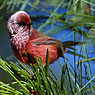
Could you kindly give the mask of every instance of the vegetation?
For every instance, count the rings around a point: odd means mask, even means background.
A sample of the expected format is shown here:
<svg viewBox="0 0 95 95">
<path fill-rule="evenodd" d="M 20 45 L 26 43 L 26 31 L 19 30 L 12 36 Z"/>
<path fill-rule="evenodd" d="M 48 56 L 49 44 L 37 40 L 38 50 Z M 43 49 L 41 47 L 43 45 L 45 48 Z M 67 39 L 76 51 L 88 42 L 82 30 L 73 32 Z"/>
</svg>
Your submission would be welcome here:
<svg viewBox="0 0 95 95">
<path fill-rule="evenodd" d="M 95 87 L 94 83 L 95 81 L 95 77 L 92 73 L 91 66 L 91 61 L 95 61 L 94 54 L 93 57 L 89 57 L 89 52 L 95 52 L 95 50 L 91 51 L 88 46 L 84 45 L 80 47 L 78 53 L 75 48 L 74 50 L 68 52 L 74 55 L 74 61 L 72 64 L 66 56 L 64 56 L 64 66 L 59 59 L 58 61 L 61 68 L 61 85 L 57 82 L 57 78 L 56 77 L 53 73 L 51 69 L 50 71 L 48 60 L 49 51 L 47 50 L 47 63 L 46 67 L 42 67 L 42 62 L 43 61 L 38 58 L 36 58 L 36 60 L 37 64 L 31 64 L 31 66 L 30 67 L 26 65 L 24 66 L 22 63 L 18 62 L 14 63 L 7 59 L 5 61 L 1 56 L 0 61 L 0 68 L 1 68 L 10 74 L 15 80 L 14 82 L 7 84 L 0 81 L 0 94 L 3 95 L 31 95 L 31 94 L 42 95 L 94 95 L 95 93 Z M 41 22 L 40 26 L 34 25 L 34 27 L 37 26 L 39 31 L 44 31 L 45 27 L 49 25 L 50 27 L 45 33 L 50 36 L 66 29 L 70 30 L 69 31 L 65 33 L 61 40 L 65 39 L 72 31 L 70 38 L 74 37 L 74 40 L 83 41 L 89 41 L 92 46 L 94 45 L 94 39 L 95 35 L 94 30 L 95 25 L 94 8 L 95 4 L 94 0 L 43 0 L 31 0 L 31 2 L 28 0 L 2 0 L 0 1 L 1 7 L 0 5 L 0 10 L 1 12 L 4 8 L 6 11 L 6 13 L 1 15 L 0 17 L 0 21 L 8 19 L 8 14 L 14 13 L 15 12 L 19 10 L 23 10 L 28 12 L 30 13 L 34 11 L 38 12 L 39 14 L 39 11 L 43 12 L 47 15 L 31 15 L 31 19 L 38 21 L 40 21 L 40 19 L 46 19 Z M 59 8 L 62 8 L 62 11 L 65 7 L 66 12 L 58 13 Z M 51 9 L 48 9 L 49 6 L 52 6 Z M 83 71 L 85 72 L 83 76 Z M 57 27 L 55 29 L 54 25 L 55 26 Z"/>
</svg>

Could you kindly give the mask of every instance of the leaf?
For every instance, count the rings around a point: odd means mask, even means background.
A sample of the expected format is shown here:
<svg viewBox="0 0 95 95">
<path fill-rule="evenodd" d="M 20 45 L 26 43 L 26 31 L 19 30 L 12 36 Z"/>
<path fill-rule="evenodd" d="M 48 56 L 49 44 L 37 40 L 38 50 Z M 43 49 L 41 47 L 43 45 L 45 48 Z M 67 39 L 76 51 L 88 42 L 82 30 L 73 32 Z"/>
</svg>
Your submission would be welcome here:
<svg viewBox="0 0 95 95">
<path fill-rule="evenodd" d="M 48 77 L 49 74 L 49 50 L 47 49 L 46 61 L 46 73 Z"/>
<path fill-rule="evenodd" d="M 70 54 L 74 54 L 73 55 L 85 58 L 87 57 L 80 54 L 73 52 L 69 50 L 65 51 Z"/>
</svg>

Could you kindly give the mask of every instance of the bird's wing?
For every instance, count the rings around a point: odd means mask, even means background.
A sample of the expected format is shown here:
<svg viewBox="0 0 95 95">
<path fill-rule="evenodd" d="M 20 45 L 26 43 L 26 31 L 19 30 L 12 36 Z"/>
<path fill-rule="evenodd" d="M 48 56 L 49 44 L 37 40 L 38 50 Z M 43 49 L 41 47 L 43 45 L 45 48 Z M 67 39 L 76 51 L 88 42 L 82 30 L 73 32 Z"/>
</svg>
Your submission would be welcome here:
<svg viewBox="0 0 95 95">
<path fill-rule="evenodd" d="M 57 44 L 61 44 L 62 42 L 61 41 L 48 37 L 50 38 L 44 38 L 40 40 L 36 41 L 38 42 L 34 41 L 33 44 L 40 45 L 50 45 Z"/>
<path fill-rule="evenodd" d="M 35 29 L 33 29 L 31 33 L 30 39 L 33 44 L 38 45 L 51 45 L 55 44 L 59 46 L 59 45 L 63 43 L 61 41 L 48 36 L 40 32 Z"/>
<path fill-rule="evenodd" d="M 32 33 L 30 38 L 31 38 L 33 44 L 38 45 L 52 45 L 56 44 L 59 49 L 61 45 L 62 46 L 65 48 L 71 48 L 72 50 L 72 46 L 78 45 L 85 44 L 85 42 L 79 42 L 71 41 L 61 42 L 61 41 L 48 36 L 47 36 L 44 34 L 40 32 L 35 29 L 33 29 L 31 33 Z"/>
</svg>

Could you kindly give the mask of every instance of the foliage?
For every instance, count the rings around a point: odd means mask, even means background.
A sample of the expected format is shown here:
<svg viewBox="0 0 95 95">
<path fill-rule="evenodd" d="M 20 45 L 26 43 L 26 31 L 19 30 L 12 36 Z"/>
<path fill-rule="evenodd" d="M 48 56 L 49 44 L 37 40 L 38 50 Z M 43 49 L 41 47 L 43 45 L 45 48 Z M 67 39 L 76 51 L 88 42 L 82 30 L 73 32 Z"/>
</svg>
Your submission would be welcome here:
<svg viewBox="0 0 95 95">
<path fill-rule="evenodd" d="M 14 82 L 7 84 L 4 83 L 0 81 L 0 94 L 7 95 L 25 95 L 31 95 L 31 93 L 37 95 L 72 95 L 81 95 L 83 93 L 87 95 L 87 94 L 89 91 L 93 91 L 93 95 L 95 93 L 94 90 L 94 84 L 93 86 L 95 76 L 94 76 L 91 78 L 85 77 L 84 79 L 89 81 L 83 86 L 82 81 L 83 77 L 82 76 L 82 69 L 80 62 L 84 62 L 84 61 L 81 61 L 78 63 L 79 67 L 78 65 L 79 73 L 79 77 L 78 74 L 74 75 L 75 72 L 73 67 L 72 65 L 73 71 L 68 65 L 66 59 L 65 60 L 65 64 L 62 66 L 60 65 L 62 69 L 61 82 L 61 87 L 59 86 L 57 82 L 56 77 L 53 73 L 49 68 L 48 57 L 49 59 L 49 51 L 47 51 L 47 63 L 46 67 L 43 67 L 42 62 L 43 61 L 38 58 L 36 58 L 36 60 L 37 64 L 31 64 L 32 70 L 31 68 L 27 71 L 25 66 L 21 65 L 20 63 L 16 63 L 4 61 L 4 59 L 0 58 L 0 67 L 10 74 L 15 80 Z M 89 73 L 86 68 L 84 69 L 88 72 L 84 75 L 88 75 Z M 49 73 L 50 71 L 53 76 L 52 78 Z M 90 59 L 89 60 L 85 60 L 85 62 L 88 61 L 92 61 Z M 75 78 L 76 76 L 77 80 L 75 82 Z M 85 86 L 90 85 L 92 86 L 87 87 Z M 16 86 L 18 88 L 15 88 L 15 84 Z M 95 58 L 93 58 L 94 61 L 95 59 Z M 75 83 L 75 87 L 74 85 Z"/>
<path fill-rule="evenodd" d="M 49 65 L 48 61 L 49 55 L 48 57 L 49 53 L 47 50 L 47 57 L 46 68 L 43 67 L 42 62 L 39 58 L 36 58 L 36 60 L 37 64 L 35 65 L 36 64 L 31 64 L 31 66 L 33 71 L 34 72 L 30 74 L 29 71 L 27 73 L 23 68 L 23 66 L 21 69 L 21 66 L 17 64 L 10 62 L 10 64 L 9 64 L 1 58 L 0 59 L 0 67 L 2 68 L 12 76 L 15 80 L 16 81 L 12 83 L 13 85 L 18 84 L 17 87 L 18 85 L 18 89 L 16 89 L 10 86 L 10 84 L 6 84 L 2 82 L 0 82 L 0 94 L 12 94 L 13 92 L 13 95 L 15 94 L 16 95 L 22 94 L 29 95 L 32 93 L 33 95 L 34 93 L 38 95 L 38 94 L 43 95 L 50 95 L 57 94 L 64 95 L 64 94 L 61 90 L 57 83 L 55 81 L 49 74 Z"/>
<path fill-rule="evenodd" d="M 69 94 L 76 95 L 80 95 L 83 93 L 87 93 L 86 94 L 91 90 L 95 91 L 94 90 L 94 87 L 87 87 L 86 89 L 84 88 L 92 82 L 95 82 L 93 81 L 95 77 L 86 80 L 90 80 L 83 86 L 82 87 L 81 65 L 80 63 L 79 70 L 80 74 L 79 77 L 76 73 L 76 76 L 74 74 L 72 70 L 72 69 L 69 68 L 67 63 L 65 59 L 65 63 L 62 67 L 61 65 L 62 70 L 61 81 L 61 88 L 58 84 L 56 80 L 56 78 L 53 74 L 54 78 L 52 78 L 49 74 L 49 65 L 48 61 L 49 55 L 49 51 L 47 51 L 47 63 L 46 67 L 43 67 L 42 62 L 43 61 L 38 58 L 36 58 L 36 60 L 37 64 L 31 64 L 32 69 L 29 69 L 27 72 L 26 67 L 25 67 L 19 63 L 17 64 L 16 62 L 16 64 L 12 62 L 8 63 L 9 62 L 5 61 L 1 58 L 0 59 L 0 67 L 10 74 L 15 80 L 15 81 L 10 84 L 6 84 L 2 82 L 0 82 L 0 94 L 7 95 L 25 95 L 31 95 L 31 93 L 37 95 L 71 95 Z M 19 88 L 15 88 L 10 85 L 15 85 Z M 75 82 L 75 76 L 77 79 Z M 75 83 L 75 88 L 73 86 Z M 72 66 L 73 70 L 75 69 Z M 85 61 L 89 61 L 87 60 L 85 60 Z M 51 72 L 53 75 L 52 71 Z M 76 88 L 76 90 L 74 89 Z M 93 93 L 95 93 L 94 91 Z M 81 94 L 79 94 L 80 92 Z M 90 61 L 90 58 L 89 60 Z"/>
<path fill-rule="evenodd" d="M 36 58 L 37 64 L 31 64 L 32 70 L 30 67 L 28 70 L 20 64 L 20 62 L 15 63 L 4 60 L 0 57 L 0 67 L 10 74 L 15 80 L 15 81 L 10 84 L 6 84 L 2 82 L 0 82 L 0 94 L 5 95 L 11 95 L 9 94 L 15 95 L 24 94 L 28 95 L 32 94 L 51 95 L 84 95 L 95 94 L 95 86 L 94 84 L 95 80 L 95 76 L 92 75 L 92 72 L 90 67 L 90 63 L 91 61 L 95 61 L 95 58 L 89 58 L 88 55 L 89 55 L 87 51 L 88 49 L 84 44 L 81 50 L 80 49 L 80 54 L 77 54 L 75 48 L 72 53 L 71 51 L 68 52 L 74 55 L 74 66 L 69 62 L 69 58 L 65 58 L 65 55 L 64 58 L 64 63 L 66 63 L 62 66 L 59 60 L 59 64 L 62 72 L 61 75 L 61 87 L 57 82 L 56 77 L 53 73 L 49 68 L 48 58 L 49 52 L 47 52 L 47 63 L 46 67 L 42 67 L 42 60 L 39 60 L 39 58 Z M 79 34 L 80 35 L 82 36 L 82 41 L 85 41 L 85 39 L 90 39 L 91 41 L 89 42 L 93 43 L 95 40 L 95 35 L 94 31 L 95 29 L 95 25 L 94 8 L 95 4 L 94 0 L 45 0 L 1 0 L 0 2 L 1 6 L 0 7 L 0 11 L 1 11 L 6 8 L 6 14 L 10 14 L 15 12 L 19 10 L 23 10 L 31 13 L 31 11 L 42 12 L 49 13 L 46 15 L 36 15 L 32 16 L 31 14 L 31 19 L 36 19 L 36 21 L 40 19 L 37 18 L 44 19 L 45 17 L 45 21 L 42 21 L 39 28 L 38 29 L 39 31 L 43 30 L 46 26 L 50 25 L 50 29 L 48 29 L 45 33 L 50 36 L 59 32 L 63 30 L 68 29 L 72 32 L 74 36 L 74 40 L 80 40 Z M 59 8 L 66 8 L 66 12 L 60 13 L 58 13 Z M 2 14 L 2 16 L 0 16 L 0 21 L 4 20 L 9 17 Z M 69 32 L 66 33 L 64 37 L 61 38 L 62 40 L 66 38 L 67 35 L 68 37 Z M 83 77 L 82 72 L 83 72 L 82 67 L 84 67 L 85 74 Z M 49 10 L 48 8 L 49 6 L 53 6 L 53 10 Z M 12 87 L 11 84 L 14 85 L 18 86 L 18 88 Z M 79 56 L 77 63 L 76 60 L 76 55 Z M 86 59 L 81 59 L 80 57 L 84 57 Z M 52 27 L 56 24 L 56 28 Z M 83 79 L 85 82 L 85 84 L 83 84 Z M 95 53 L 95 50 L 91 51 Z M 51 72 L 52 76 L 49 76 Z M 28 9 L 25 7 L 29 7 Z"/>
</svg>

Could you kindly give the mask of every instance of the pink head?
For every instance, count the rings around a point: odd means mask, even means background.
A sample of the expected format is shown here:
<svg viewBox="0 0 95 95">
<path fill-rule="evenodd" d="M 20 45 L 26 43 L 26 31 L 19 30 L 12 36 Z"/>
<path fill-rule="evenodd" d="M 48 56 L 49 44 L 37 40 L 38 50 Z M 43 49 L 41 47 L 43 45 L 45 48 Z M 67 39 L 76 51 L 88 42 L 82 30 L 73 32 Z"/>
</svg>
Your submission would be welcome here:
<svg viewBox="0 0 95 95">
<path fill-rule="evenodd" d="M 29 16 L 26 12 L 22 11 L 19 11 L 15 13 L 9 18 L 7 26 L 9 31 L 10 36 L 15 35 L 13 34 L 17 34 L 17 32 L 19 32 L 17 29 L 21 30 L 18 28 L 25 28 L 25 27 L 30 25 L 31 21 L 30 17 Z"/>
<path fill-rule="evenodd" d="M 10 40 L 12 45 L 16 47 L 17 49 L 21 49 L 23 46 L 24 48 L 29 39 L 30 33 L 32 31 L 32 27 L 30 18 L 28 14 L 26 12 L 22 11 L 19 11 L 15 13 L 9 18 L 7 26 L 8 27 L 8 31 L 10 35 Z"/>
</svg>

